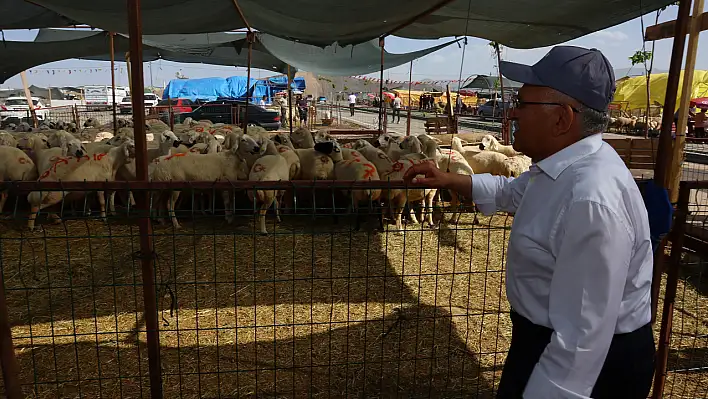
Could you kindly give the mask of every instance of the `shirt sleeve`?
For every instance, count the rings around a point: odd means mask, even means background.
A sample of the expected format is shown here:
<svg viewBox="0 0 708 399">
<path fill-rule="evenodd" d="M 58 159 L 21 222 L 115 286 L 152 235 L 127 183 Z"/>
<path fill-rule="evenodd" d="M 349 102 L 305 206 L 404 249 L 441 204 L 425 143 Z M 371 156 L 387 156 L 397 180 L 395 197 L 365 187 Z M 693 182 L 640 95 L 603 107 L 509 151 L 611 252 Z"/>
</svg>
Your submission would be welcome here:
<svg viewBox="0 0 708 399">
<path fill-rule="evenodd" d="M 499 210 L 514 213 L 517 209 L 530 178 L 530 172 L 524 172 L 517 178 L 510 178 L 488 174 L 476 174 L 471 176 L 472 182 L 472 198 L 479 210 L 485 215 L 490 215 Z"/>
<path fill-rule="evenodd" d="M 614 333 L 629 267 L 634 239 L 634 235 L 624 219 L 607 207 L 592 201 L 580 201 L 572 204 L 564 215 L 558 234 L 558 253 L 549 293 L 549 317 L 554 332 L 549 343 L 535 367 L 524 391 L 523 398 L 589 398 L 606 358 Z"/>
</svg>

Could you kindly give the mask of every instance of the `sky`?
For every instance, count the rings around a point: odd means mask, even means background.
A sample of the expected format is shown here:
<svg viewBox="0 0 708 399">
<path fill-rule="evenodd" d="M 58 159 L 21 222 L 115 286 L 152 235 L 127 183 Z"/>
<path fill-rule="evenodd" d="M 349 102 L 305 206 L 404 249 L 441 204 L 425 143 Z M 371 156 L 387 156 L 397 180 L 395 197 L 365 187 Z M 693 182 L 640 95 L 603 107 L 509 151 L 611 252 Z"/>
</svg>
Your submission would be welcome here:
<svg viewBox="0 0 708 399">
<path fill-rule="evenodd" d="M 473 74 L 496 74 L 496 60 L 487 39 L 469 38 L 466 46 L 452 45 L 413 62 L 413 82 L 425 79 L 438 80 L 455 80 L 462 76 L 463 80 Z M 43 87 L 52 86 L 76 86 L 96 84 L 110 84 L 110 63 L 98 61 L 66 60 L 34 67 L 27 76 L 28 83 Z M 629 57 L 636 51 L 642 49 L 642 31 L 640 17 L 630 21 L 570 41 L 564 44 L 600 49 L 615 69 L 631 67 Z M 246 68 L 197 64 L 175 63 L 161 60 L 145 64 L 145 85 L 161 87 L 179 73 L 190 78 L 246 76 Z M 451 40 L 447 38 L 436 40 L 415 40 L 389 36 L 386 40 L 386 50 L 392 53 L 404 53 L 429 47 Z M 502 52 L 502 60 L 531 64 L 539 60 L 551 47 L 524 50 L 504 48 Z M 671 39 L 656 41 L 654 70 L 668 70 L 672 43 Z M 36 35 L 36 30 L 4 31 L 5 40 L 32 41 Z M 408 81 L 409 64 L 385 70 L 385 79 Z M 696 69 L 708 69 L 708 42 L 699 42 Z M 128 80 L 125 63 L 117 62 L 116 84 L 127 86 Z M 671 6 L 661 14 L 659 22 L 676 19 L 678 6 Z M 0 88 L 22 88 L 21 80 L 18 74 L 3 84 Z M 274 72 L 254 69 L 251 75 L 257 78 L 271 76 Z M 645 27 L 655 24 L 655 12 L 643 16 Z M 378 72 L 370 75 L 378 77 Z M 647 43 L 648 51 L 652 44 Z"/>
</svg>

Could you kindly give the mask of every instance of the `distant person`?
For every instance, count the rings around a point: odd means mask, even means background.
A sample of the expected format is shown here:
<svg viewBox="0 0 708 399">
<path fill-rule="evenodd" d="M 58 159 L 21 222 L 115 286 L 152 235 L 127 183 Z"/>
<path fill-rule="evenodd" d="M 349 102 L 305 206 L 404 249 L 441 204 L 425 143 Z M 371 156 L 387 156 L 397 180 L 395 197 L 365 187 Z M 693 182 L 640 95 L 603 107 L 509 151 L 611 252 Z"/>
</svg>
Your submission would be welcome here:
<svg viewBox="0 0 708 399">
<path fill-rule="evenodd" d="M 259 104 L 261 106 L 266 106 L 266 101 L 267 97 L 265 96 L 263 96 L 260 101 Z"/>
<path fill-rule="evenodd" d="M 353 118 L 355 109 L 356 103 L 356 95 L 353 93 L 351 93 L 348 97 L 350 112 L 350 114 Z"/>
<path fill-rule="evenodd" d="M 708 109 L 702 108 L 700 113 L 697 113 L 694 118 L 694 125 L 695 123 L 694 129 L 695 137 L 701 138 L 705 138 L 706 134 L 705 129 L 708 124 L 708 115 L 705 113 Z"/>
<path fill-rule="evenodd" d="M 402 99 L 400 98 L 398 93 L 396 93 L 394 98 L 392 102 L 392 119 L 391 121 L 393 124 L 396 117 L 398 118 L 396 123 L 400 123 L 400 113 L 402 106 Z"/>
<path fill-rule="evenodd" d="M 299 114 L 300 125 L 306 125 L 307 123 L 308 109 L 308 103 L 307 99 L 301 96 L 299 96 L 297 102 L 297 103 Z"/>
<path fill-rule="evenodd" d="M 280 106 L 281 118 L 281 124 L 284 128 L 285 127 L 287 126 L 289 122 L 287 117 L 288 105 L 285 96 L 281 96 L 278 100 L 278 105 Z"/>
</svg>

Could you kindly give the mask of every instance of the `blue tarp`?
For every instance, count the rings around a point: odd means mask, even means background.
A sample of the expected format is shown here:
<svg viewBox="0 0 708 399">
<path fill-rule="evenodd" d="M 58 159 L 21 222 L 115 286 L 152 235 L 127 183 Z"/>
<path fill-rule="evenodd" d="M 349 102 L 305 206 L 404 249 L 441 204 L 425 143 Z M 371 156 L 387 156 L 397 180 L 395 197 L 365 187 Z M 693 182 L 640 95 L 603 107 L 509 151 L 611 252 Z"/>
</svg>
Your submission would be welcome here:
<svg viewBox="0 0 708 399">
<path fill-rule="evenodd" d="M 257 102 L 265 95 L 268 103 L 272 102 L 272 98 L 276 92 L 287 89 L 287 78 L 282 76 L 259 80 L 252 78 L 248 87 L 248 94 L 246 90 L 246 84 L 247 78 L 242 76 L 235 76 L 227 78 L 176 79 L 169 82 L 163 93 L 163 99 L 174 98 L 184 98 L 192 100 L 198 99 L 211 101 L 220 98 L 241 99 L 243 101 L 249 93 L 252 101 Z M 291 84 L 292 89 L 305 90 L 305 78 L 297 77 Z"/>
</svg>

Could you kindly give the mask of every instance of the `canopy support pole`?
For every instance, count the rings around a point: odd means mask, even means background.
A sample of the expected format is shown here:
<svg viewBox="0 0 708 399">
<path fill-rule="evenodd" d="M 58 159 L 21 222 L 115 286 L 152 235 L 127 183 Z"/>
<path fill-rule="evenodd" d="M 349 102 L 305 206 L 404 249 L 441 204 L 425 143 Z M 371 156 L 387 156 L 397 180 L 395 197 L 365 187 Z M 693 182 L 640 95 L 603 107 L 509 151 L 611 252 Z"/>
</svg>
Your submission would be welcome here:
<svg viewBox="0 0 708 399">
<path fill-rule="evenodd" d="M 384 50 L 385 38 L 380 36 L 379 41 L 379 45 L 381 49 L 380 75 L 379 100 L 379 117 L 378 126 L 379 134 L 385 133 L 385 127 L 384 118 L 386 117 L 385 112 L 383 105 L 384 100 L 383 97 L 384 66 Z"/>
<path fill-rule="evenodd" d="M 676 138 L 674 143 L 670 178 L 668 186 L 671 202 L 674 203 L 678 200 L 679 185 L 681 177 L 681 168 L 684 156 L 685 138 L 684 132 L 687 126 L 688 110 L 692 93 L 691 89 L 692 85 L 696 60 L 698 41 L 700 33 L 700 23 L 699 16 L 703 10 L 704 0 L 694 0 L 692 16 L 689 21 L 690 27 L 687 52 L 681 91 L 681 96 L 679 104 L 679 115 L 676 130 Z"/>
<path fill-rule="evenodd" d="M 244 134 L 247 134 L 250 97 L 249 89 L 250 89 L 251 70 L 252 54 L 252 47 L 254 39 L 254 33 L 249 31 L 247 34 L 248 50 L 247 80 L 246 95 L 246 107 L 244 112 L 244 116 L 243 127 Z"/>
<path fill-rule="evenodd" d="M 668 174 L 672 156 L 673 140 L 671 131 L 679 83 L 685 43 L 685 37 L 687 34 L 690 17 L 690 10 L 691 0 L 680 0 L 677 18 L 677 21 L 667 82 L 663 115 L 661 129 L 657 151 L 657 158 L 654 173 L 654 179 L 657 184 L 668 189 Z"/>
<path fill-rule="evenodd" d="M 288 102 L 288 125 L 290 134 L 294 133 L 293 132 L 293 128 L 292 107 L 292 91 L 290 77 L 290 65 L 288 65 L 287 68 L 288 90 L 287 88 Z"/>
<path fill-rule="evenodd" d="M 494 46 L 497 58 L 497 63 L 501 94 L 501 101 L 502 123 L 502 140 L 505 145 L 509 145 L 510 143 L 508 124 L 507 115 L 506 110 L 504 106 L 504 85 L 500 67 L 501 59 L 500 51 L 500 47 L 498 42 L 494 42 Z"/>
<path fill-rule="evenodd" d="M 406 136 L 410 136 L 411 124 L 411 110 L 412 106 L 411 101 L 411 94 L 412 74 L 413 60 L 411 60 L 410 63 L 409 71 L 408 94 L 408 106 L 407 119 Z"/>
<path fill-rule="evenodd" d="M 137 212 L 141 215 L 138 219 L 140 235 L 140 257 L 141 261 L 144 308 L 147 338 L 149 373 L 151 398 L 163 398 L 160 355 L 159 328 L 157 314 L 152 231 L 150 216 L 150 191 L 141 191 L 135 194 Z M 129 36 L 130 54 L 132 58 L 130 80 L 131 78 L 131 95 L 134 125 L 134 135 L 136 154 L 136 174 L 137 180 L 148 184 L 148 171 L 147 148 L 145 129 L 144 83 L 143 68 L 142 33 L 141 6 L 140 0 L 128 0 Z"/>
<path fill-rule="evenodd" d="M 114 37 L 114 32 L 109 32 L 110 51 L 111 73 L 112 92 L 112 96 L 113 108 L 112 106 L 113 114 L 113 131 L 115 135 L 117 132 L 117 106 L 116 102 L 115 89 L 116 91 L 115 82 L 115 60 Z"/>
</svg>

